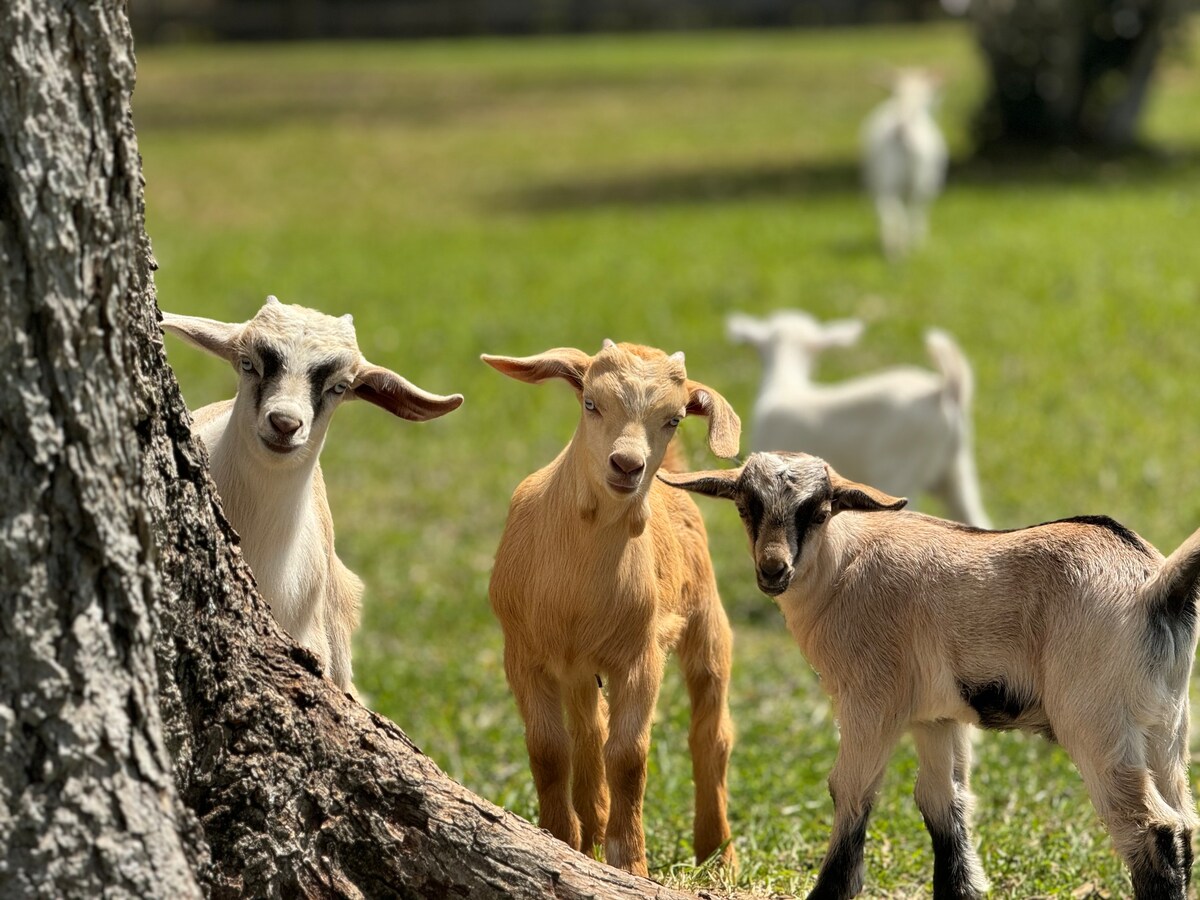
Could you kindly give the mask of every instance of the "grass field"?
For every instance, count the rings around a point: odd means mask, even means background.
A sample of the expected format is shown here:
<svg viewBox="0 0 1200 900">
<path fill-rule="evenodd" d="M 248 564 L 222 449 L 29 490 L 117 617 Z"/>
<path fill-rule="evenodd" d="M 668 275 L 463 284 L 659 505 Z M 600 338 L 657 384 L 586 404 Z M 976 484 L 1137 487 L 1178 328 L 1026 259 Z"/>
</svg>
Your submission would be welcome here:
<svg viewBox="0 0 1200 900">
<path fill-rule="evenodd" d="M 529 818 L 537 813 L 520 727 L 501 669 L 501 636 L 486 604 L 489 569 L 513 486 L 555 454 L 571 434 L 579 409 L 566 386 L 525 387 L 478 362 L 479 353 L 525 354 L 564 344 L 596 351 L 605 336 L 687 351 L 689 374 L 721 390 L 747 420 L 760 372 L 752 351 L 726 343 L 723 316 L 798 305 L 822 317 L 860 315 L 870 323 L 861 347 L 828 360 L 830 378 L 895 362 L 924 362 L 921 333 L 932 324 L 954 333 L 976 366 L 978 459 L 987 507 L 1001 528 L 1083 513 L 1109 513 L 1169 550 L 1200 524 L 1197 312 L 1200 294 L 1200 71 L 1176 57 L 1159 81 L 1145 127 L 1164 160 L 1097 164 L 1053 154 L 1034 166 L 991 168 L 967 160 L 967 120 L 983 86 L 969 33 L 955 26 L 905 30 L 298 46 L 179 47 L 141 51 L 135 105 L 161 306 L 173 311 L 244 320 L 267 294 L 355 317 L 365 354 L 432 391 L 465 393 L 463 409 L 428 425 L 404 424 L 363 403 L 339 411 L 324 458 L 341 555 L 369 586 L 356 650 L 357 681 L 376 709 L 394 719 L 448 772 L 476 792 Z M 734 887 L 758 893 L 804 893 L 822 856 L 832 813 L 824 782 L 837 745 L 829 706 L 772 604 L 757 592 L 734 512 L 704 500 L 715 564 L 737 637 L 732 709 L 739 735 L 730 773 L 731 817 L 743 866 Z M 1129 886 L 1064 752 L 1027 736 L 987 733 L 978 744 L 976 830 L 995 897 L 1124 896 Z M 936 63 L 949 77 L 942 119 L 956 158 L 948 192 L 934 212 L 932 245 L 905 265 L 887 266 L 876 251 L 872 215 L 856 184 L 856 129 L 879 95 L 870 78 L 879 64 Z M 647 842 L 654 876 L 686 886 L 711 885 L 714 875 L 691 864 L 685 691 L 673 667 L 662 690 L 646 802 Z M 933 856 L 910 794 L 917 764 L 909 741 L 896 754 L 868 834 L 868 897 L 927 896 Z M 168 349 L 193 406 L 229 395 L 235 379 L 226 367 L 172 341 Z M 696 422 L 683 425 L 692 464 L 712 466 Z"/>
</svg>

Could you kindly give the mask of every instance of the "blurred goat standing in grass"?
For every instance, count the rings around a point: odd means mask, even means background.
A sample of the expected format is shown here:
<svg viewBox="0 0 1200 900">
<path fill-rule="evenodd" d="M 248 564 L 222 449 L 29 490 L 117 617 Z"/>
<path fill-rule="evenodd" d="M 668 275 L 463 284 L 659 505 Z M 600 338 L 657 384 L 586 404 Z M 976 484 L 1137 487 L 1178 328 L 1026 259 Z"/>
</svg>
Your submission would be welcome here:
<svg viewBox="0 0 1200 900">
<path fill-rule="evenodd" d="M 641 818 L 651 726 L 667 654 L 677 647 L 691 702 L 690 747 L 695 787 L 695 852 L 698 863 L 719 851 L 721 863 L 732 868 L 736 861 L 726 814 L 726 773 L 733 735 L 727 700 L 731 663 L 731 631 L 717 592 L 704 525 L 694 501 L 655 481 L 680 421 L 691 414 L 709 417 L 708 444 L 718 457 L 737 454 L 741 423 L 729 404 L 715 391 L 686 377 L 683 354 L 608 341 L 595 356 L 567 347 L 524 358 L 486 356 L 482 359 L 505 375 L 530 383 L 562 378 L 575 390 L 581 406 L 579 425 L 570 443 L 551 463 L 526 478 L 515 491 L 490 582 L 491 605 L 504 630 L 504 669 L 525 725 L 527 750 L 538 796 L 540 825 L 573 848 L 589 853 L 602 841 L 608 864 L 643 876 L 648 874 Z M 608 679 L 608 706 L 600 689 L 601 675 Z"/>
<path fill-rule="evenodd" d="M 920 69 L 901 69 L 894 74 L 892 96 L 873 111 L 865 123 L 862 137 L 864 178 L 878 215 L 883 251 L 890 260 L 902 258 L 924 241 L 928 230 L 928 209 L 943 187 L 948 159 L 945 141 L 933 115 L 939 96 L 939 82 L 932 74 Z"/>
</svg>

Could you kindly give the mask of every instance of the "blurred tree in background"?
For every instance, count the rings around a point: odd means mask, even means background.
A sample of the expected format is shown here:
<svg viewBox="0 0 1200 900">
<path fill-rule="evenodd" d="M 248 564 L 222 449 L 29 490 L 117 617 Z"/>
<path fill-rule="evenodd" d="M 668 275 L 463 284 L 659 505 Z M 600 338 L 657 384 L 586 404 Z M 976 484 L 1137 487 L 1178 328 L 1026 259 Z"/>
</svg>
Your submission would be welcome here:
<svg viewBox="0 0 1200 900">
<path fill-rule="evenodd" d="M 974 122 L 977 140 L 984 152 L 1013 144 L 1085 146 L 1118 150 L 1135 146 L 1137 125 L 1162 53 L 1193 3 L 1188 0 L 967 0 L 990 79 L 990 91 Z"/>
</svg>

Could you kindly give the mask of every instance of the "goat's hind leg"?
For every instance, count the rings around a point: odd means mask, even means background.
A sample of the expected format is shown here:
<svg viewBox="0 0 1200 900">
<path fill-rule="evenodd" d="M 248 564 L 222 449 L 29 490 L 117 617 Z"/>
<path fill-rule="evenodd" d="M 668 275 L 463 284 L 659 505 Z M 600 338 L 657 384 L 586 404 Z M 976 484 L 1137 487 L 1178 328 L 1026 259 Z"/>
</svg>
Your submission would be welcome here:
<svg viewBox="0 0 1200 900">
<path fill-rule="evenodd" d="M 727 819 L 727 769 L 733 741 L 733 727 L 728 708 L 728 691 L 731 669 L 732 636 L 726 615 L 715 597 L 713 604 L 693 618 L 681 638 L 678 651 L 691 702 L 689 738 L 695 793 L 694 847 L 697 864 L 702 863 L 720 848 L 720 864 L 732 869 L 736 867 L 737 860 Z"/>
<path fill-rule="evenodd" d="M 525 725 L 525 738 L 532 773 L 539 800 L 539 825 L 576 850 L 581 850 L 580 823 L 572 807 L 569 794 L 570 758 L 570 739 L 564 723 L 560 687 L 557 679 L 539 667 L 521 664 L 506 651 L 505 658 L 506 674 Z"/>
<path fill-rule="evenodd" d="M 1104 760 L 1088 746 L 1078 753 L 1064 742 L 1082 775 L 1097 812 L 1108 828 L 1115 848 L 1129 867 L 1134 896 L 1138 900 L 1184 900 L 1187 892 L 1185 869 L 1187 854 L 1181 844 L 1181 836 L 1188 831 L 1187 824 L 1159 793 L 1150 771 L 1136 753 L 1114 761 Z M 1095 744 L 1097 748 L 1115 744 Z"/>
<path fill-rule="evenodd" d="M 1193 835 L 1198 821 L 1188 775 L 1189 749 L 1189 711 L 1185 685 L 1182 702 L 1173 727 L 1166 732 L 1149 734 L 1147 742 L 1147 751 L 1156 786 L 1163 798 L 1179 816 L 1181 823 L 1179 837 L 1180 863 L 1185 886 L 1190 885 L 1193 862 Z"/>
<path fill-rule="evenodd" d="M 970 746 L 967 727 L 957 722 L 947 721 L 915 725 L 912 730 L 919 758 L 919 769 L 915 792 L 915 798 L 932 840 L 935 860 L 933 890 L 934 900 L 980 900 L 987 890 L 986 880 L 971 841 L 969 824 L 973 801 L 969 788 Z"/>
<path fill-rule="evenodd" d="M 603 845 L 609 810 L 609 797 L 604 767 L 603 749 L 607 736 L 608 709 L 597 680 L 599 675 L 586 674 L 571 681 L 567 693 L 567 706 L 572 745 L 571 763 L 572 781 L 572 803 L 581 824 L 581 847 L 584 853 L 590 853 L 596 845 Z"/>
</svg>

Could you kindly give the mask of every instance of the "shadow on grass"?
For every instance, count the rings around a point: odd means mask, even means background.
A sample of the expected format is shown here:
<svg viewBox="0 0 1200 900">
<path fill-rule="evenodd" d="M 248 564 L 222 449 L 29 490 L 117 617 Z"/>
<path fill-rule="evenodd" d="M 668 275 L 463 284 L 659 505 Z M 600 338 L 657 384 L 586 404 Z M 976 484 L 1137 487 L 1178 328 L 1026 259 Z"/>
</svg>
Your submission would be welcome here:
<svg viewBox="0 0 1200 900">
<path fill-rule="evenodd" d="M 615 177 L 544 183 L 528 189 L 498 196 L 494 202 L 505 209 L 532 212 L 568 211 L 604 207 L 718 203 L 766 198 L 780 200 L 856 194 L 862 191 L 858 160 L 839 159 L 825 161 L 789 163 L 759 163 L 650 169 Z M 996 157 L 975 157 L 951 163 L 948 184 L 1009 189 L 1021 187 L 1047 190 L 1064 185 L 1120 186 L 1148 184 L 1200 175 L 1200 148 L 1186 148 L 1172 151 L 1142 150 L 1120 156 L 1091 156 L 1067 149 Z"/>
</svg>

